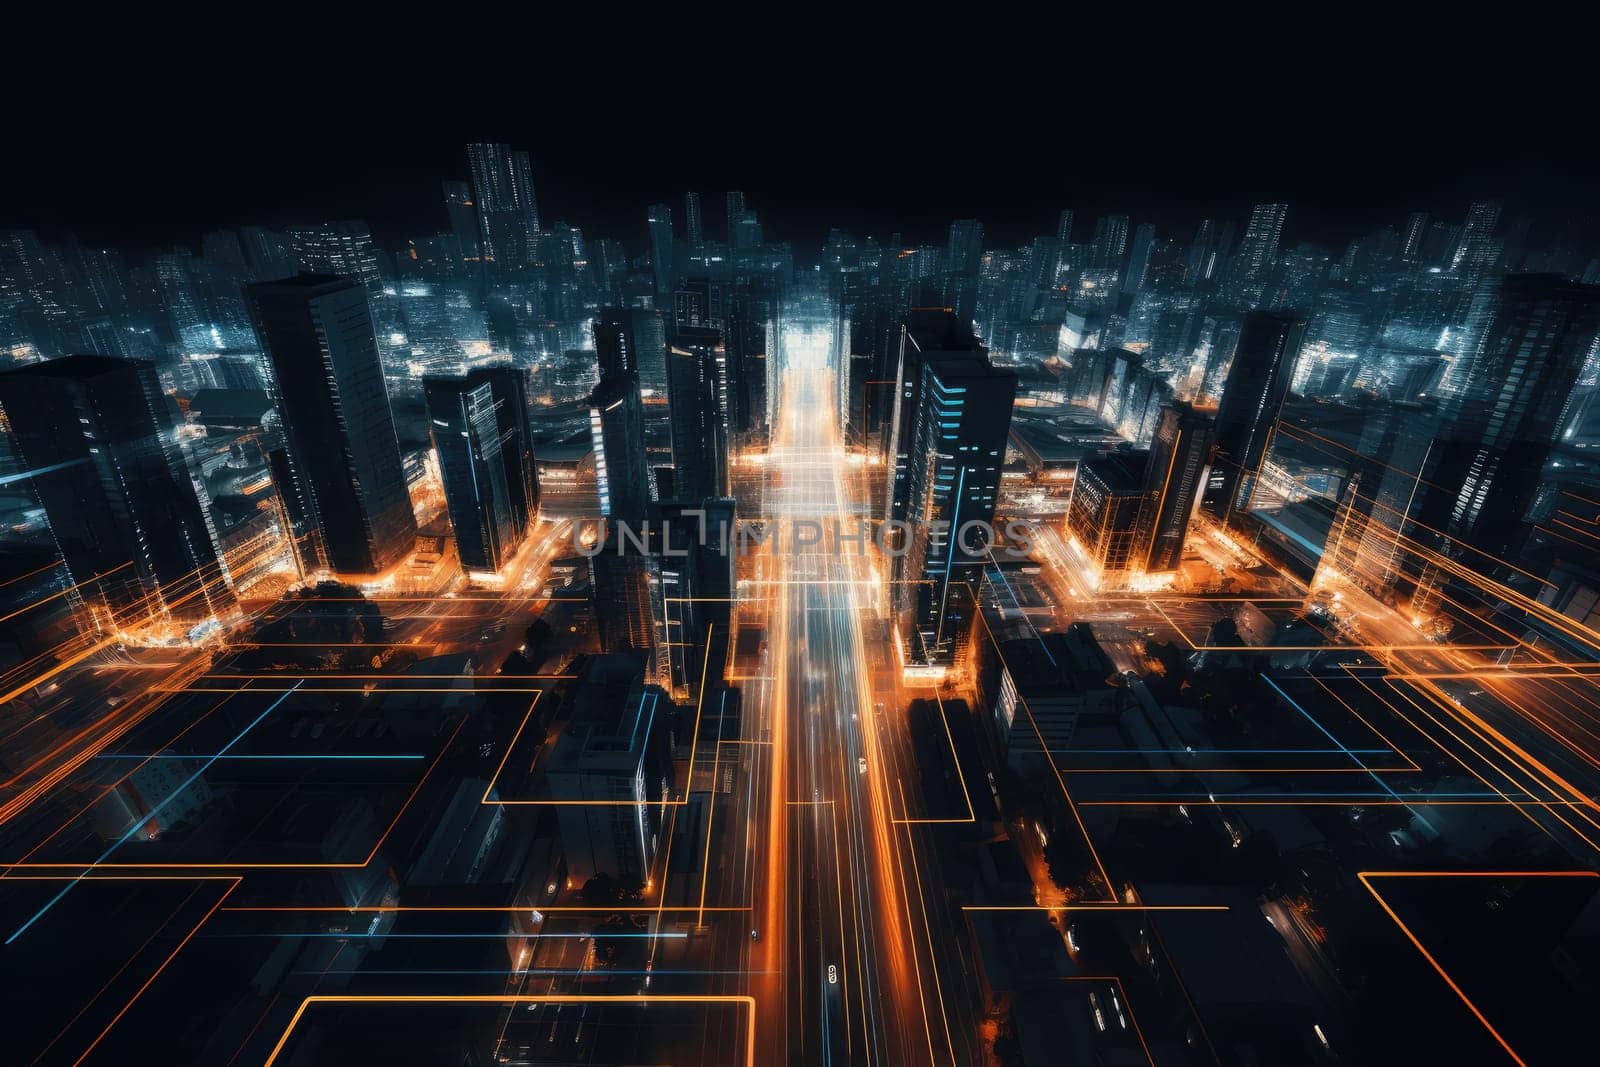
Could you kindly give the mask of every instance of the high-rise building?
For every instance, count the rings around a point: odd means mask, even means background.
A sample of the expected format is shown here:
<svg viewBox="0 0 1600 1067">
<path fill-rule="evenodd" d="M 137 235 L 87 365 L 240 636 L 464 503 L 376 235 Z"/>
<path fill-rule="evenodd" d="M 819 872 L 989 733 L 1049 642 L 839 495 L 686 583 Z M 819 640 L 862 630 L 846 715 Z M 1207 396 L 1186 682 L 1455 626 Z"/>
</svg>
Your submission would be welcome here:
<svg viewBox="0 0 1600 1067">
<path fill-rule="evenodd" d="M 1097 219 L 1091 249 L 1091 264 L 1098 269 L 1116 269 L 1121 267 L 1127 248 L 1129 232 L 1129 218 L 1124 215 L 1108 215 Z"/>
<path fill-rule="evenodd" d="M 528 417 L 527 372 L 518 368 L 506 366 L 475 369 L 462 378 L 426 378 L 424 384 L 427 413 L 461 565 L 468 570 L 497 571 L 509 561 L 530 529 L 538 511 L 538 485 Z"/>
<path fill-rule="evenodd" d="M 607 652 L 639 652 L 645 654 L 649 679 L 660 684 L 671 684 L 672 675 L 661 559 L 651 551 L 646 529 L 613 517 L 604 522 L 604 540 L 590 559 L 590 596 L 600 647 Z"/>
<path fill-rule="evenodd" d="M 1409 262 L 1417 262 L 1421 260 L 1431 221 L 1430 212 L 1418 211 L 1409 215 L 1401 237 L 1401 258 Z"/>
<path fill-rule="evenodd" d="M 1263 464 L 1292 375 L 1305 330 L 1305 319 L 1290 311 L 1253 311 L 1245 317 L 1222 391 L 1216 419 L 1215 452 L 1204 504 L 1212 514 L 1225 520 L 1232 512 L 1245 510 Z"/>
<path fill-rule="evenodd" d="M 80 586 L 83 599 L 110 614 L 97 620 L 106 628 L 131 628 L 153 615 L 196 620 L 223 613 L 232 600 L 225 567 L 177 445 L 154 365 L 147 361 L 74 354 L 0 373 L 0 404 L 33 489 L 43 507 L 72 583 Z"/>
<path fill-rule="evenodd" d="M 756 213 L 747 209 L 736 225 L 733 236 L 733 247 L 737 250 L 748 250 L 758 248 L 764 244 L 764 233 Z"/>
<path fill-rule="evenodd" d="M 408 556 L 415 545 L 416 527 L 365 291 L 350 278 L 302 274 L 290 278 L 253 284 L 246 289 L 254 325 L 272 371 L 272 391 L 281 437 L 274 450 L 273 471 L 304 571 L 330 570 L 340 575 L 368 576 L 386 572 Z"/>
<path fill-rule="evenodd" d="M 1267 281 L 1275 266 L 1288 205 L 1281 203 L 1255 204 L 1228 276 L 1228 296 L 1241 303 L 1252 304 L 1261 301 Z"/>
<path fill-rule="evenodd" d="M 633 373 L 638 375 L 641 396 L 665 398 L 667 393 L 666 369 L 667 364 L 666 320 L 662 312 L 654 309 L 623 308 L 606 308 L 595 316 L 593 329 L 599 372 L 602 380 L 612 375 Z"/>
<path fill-rule="evenodd" d="M 1153 511 L 1147 524 L 1150 540 L 1144 562 L 1145 573 L 1173 572 L 1179 567 L 1189 524 L 1199 497 L 1209 456 L 1213 426 L 1211 412 L 1196 409 L 1187 403 L 1176 401 L 1163 407 L 1153 436 L 1144 482 Z"/>
<path fill-rule="evenodd" d="M 1073 227 L 1075 216 L 1073 209 L 1064 209 L 1059 213 L 1056 231 L 1056 239 L 1059 244 L 1064 246 L 1071 241 Z"/>
<path fill-rule="evenodd" d="M 1070 208 L 1061 210 L 1058 216 L 1055 238 L 1055 257 L 1049 283 L 1052 287 L 1059 281 L 1060 275 L 1066 267 L 1071 248 L 1071 240 L 1075 217 L 1074 211 Z"/>
<path fill-rule="evenodd" d="M 977 275 L 982 262 L 983 228 L 981 221 L 974 219 L 957 219 L 950 224 L 946 252 L 946 269 L 952 272 L 965 275 Z"/>
<path fill-rule="evenodd" d="M 324 225 L 295 227 L 288 231 L 289 244 L 296 264 L 302 273 L 345 276 L 360 281 L 370 301 L 382 300 L 383 285 L 375 246 L 367 224 L 358 220 L 348 220 Z"/>
<path fill-rule="evenodd" d="M 1492 557 L 1502 557 L 1516 540 L 1565 414 L 1581 369 L 1595 355 L 1600 323 L 1600 287 L 1571 282 L 1554 273 L 1505 275 L 1495 294 L 1491 316 L 1456 393 L 1444 400 L 1440 437 L 1430 459 L 1427 495 L 1419 514 L 1425 529 L 1439 531 Z"/>
<path fill-rule="evenodd" d="M 667 204 L 651 204 L 647 211 L 647 223 L 652 269 L 657 297 L 664 297 L 673 291 L 674 273 L 674 254 L 671 209 Z"/>
<path fill-rule="evenodd" d="M 669 351 L 669 398 L 673 452 L 673 496 L 680 499 L 720 498 L 727 495 L 728 432 L 726 351 L 719 329 L 685 326 L 674 331 Z"/>
<path fill-rule="evenodd" d="M 597 490 L 601 515 L 638 527 L 642 525 L 650 502 L 649 471 L 644 443 L 644 428 L 642 404 L 637 375 L 629 372 L 604 376 L 588 400 L 591 432 L 594 449 Z"/>
<path fill-rule="evenodd" d="M 1501 210 L 1500 201 L 1479 201 L 1471 204 L 1460 232 L 1460 238 L 1452 256 L 1451 269 L 1461 280 L 1463 289 L 1472 292 L 1492 269 L 1500 251 L 1494 237 Z"/>
<path fill-rule="evenodd" d="M 1427 488 L 1423 483 L 1424 469 L 1438 429 L 1437 405 L 1404 402 L 1372 405 L 1362 422 L 1350 468 L 1320 565 L 1380 595 L 1393 586 L 1410 554 L 1403 538 L 1408 517 L 1417 502 L 1426 497 Z"/>
<path fill-rule="evenodd" d="M 475 203 L 470 185 L 466 182 L 455 180 L 445 180 L 441 186 L 452 235 L 455 241 L 458 257 L 462 263 L 479 261 L 480 233 Z"/>
<path fill-rule="evenodd" d="M 1148 452 L 1105 452 L 1079 462 L 1065 524 L 1069 546 L 1081 557 L 1085 572 L 1097 590 L 1125 588 L 1133 574 L 1142 566 L 1149 518 L 1152 512 L 1146 476 L 1149 468 Z"/>
<path fill-rule="evenodd" d="M 663 614 L 671 681 L 675 691 L 700 692 L 705 662 L 710 664 L 709 678 L 720 679 L 727 654 L 736 587 L 735 566 L 738 533 L 735 499 L 663 500 L 655 510 L 653 527 L 663 589 L 660 605 Z"/>
<path fill-rule="evenodd" d="M 947 309 L 913 309 L 904 328 L 895 432 L 906 436 L 890 445 L 897 462 L 891 481 L 888 517 L 910 526 L 903 534 L 907 551 L 893 555 L 892 594 L 908 657 L 920 663 L 949 664 L 972 616 L 975 590 L 990 559 L 991 527 L 1004 462 L 1017 379 L 1013 372 L 992 366 L 984 349 Z"/>
<path fill-rule="evenodd" d="M 289 276 L 295 272 L 294 259 L 285 235 L 257 226 L 245 226 L 240 231 L 241 241 L 246 257 L 251 280 L 258 281 L 271 280 Z"/>
<path fill-rule="evenodd" d="M 730 247 L 737 247 L 736 232 L 739 224 L 746 214 L 745 197 L 743 191 L 729 190 L 725 196 L 726 241 Z"/>
<path fill-rule="evenodd" d="M 1215 272 L 1217 252 L 1216 243 L 1216 229 L 1214 220 L 1207 218 L 1200 222 L 1185 261 L 1185 278 L 1190 287 L 1197 287 L 1211 280 Z"/>
<path fill-rule="evenodd" d="M 1145 223 L 1139 225 L 1135 230 L 1130 252 L 1127 270 L 1122 282 L 1123 292 L 1135 293 L 1144 287 L 1149 268 L 1154 244 L 1155 232 L 1152 224 Z"/>
<path fill-rule="evenodd" d="M 769 392 L 767 378 L 772 333 L 777 329 L 778 304 L 775 291 L 764 287 L 748 284 L 729 294 L 726 300 L 724 327 L 726 338 L 728 420 L 732 436 L 759 433 L 766 427 L 766 403 Z"/>
<path fill-rule="evenodd" d="M 691 246 L 697 246 L 704 243 L 704 233 L 699 192 L 689 191 L 684 194 L 684 213 L 685 241 Z"/>
<path fill-rule="evenodd" d="M 515 281 L 535 257 L 535 240 L 542 230 L 532 182 L 529 155 L 503 144 L 475 143 L 467 146 L 473 192 L 480 229 L 480 256 L 492 265 L 491 276 L 501 283 Z"/>
<path fill-rule="evenodd" d="M 681 327 L 713 327 L 721 325 L 725 310 L 725 287 L 721 282 L 705 276 L 684 278 L 673 295 L 673 325 L 675 329 Z"/>
</svg>

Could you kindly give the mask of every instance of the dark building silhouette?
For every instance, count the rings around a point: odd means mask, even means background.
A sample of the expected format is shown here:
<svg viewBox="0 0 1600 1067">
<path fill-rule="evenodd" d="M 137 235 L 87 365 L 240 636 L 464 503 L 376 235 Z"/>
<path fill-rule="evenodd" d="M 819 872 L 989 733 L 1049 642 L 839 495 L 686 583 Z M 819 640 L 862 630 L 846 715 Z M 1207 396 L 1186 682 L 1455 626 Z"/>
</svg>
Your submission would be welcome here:
<svg viewBox="0 0 1600 1067">
<path fill-rule="evenodd" d="M 437 455 L 450 518 L 463 568 L 496 571 L 509 561 L 528 532 L 538 513 L 538 485 L 528 417 L 527 372 L 510 366 L 476 369 L 463 378 L 426 378 L 423 384 L 431 435 Z"/>
<path fill-rule="evenodd" d="M 1426 530 L 1441 532 L 1492 557 L 1503 557 L 1516 540 L 1567 411 L 1578 378 L 1600 332 L 1600 287 L 1572 282 L 1557 274 L 1516 274 L 1503 277 L 1495 297 L 1491 316 L 1455 393 L 1443 402 L 1441 431 L 1430 459 L 1426 480 L 1429 488 L 1417 518 Z"/>
<path fill-rule="evenodd" d="M 256 330 L 273 372 L 272 393 L 281 434 L 272 465 L 303 568 L 356 576 L 382 573 L 403 560 L 415 546 L 416 527 L 364 288 L 349 278 L 303 274 L 287 279 L 253 284 L 246 289 Z"/>
<path fill-rule="evenodd" d="M 1153 511 L 1148 523 L 1150 540 L 1144 564 L 1147 574 L 1174 571 L 1180 566 L 1187 529 L 1201 490 L 1212 439 L 1213 425 L 1211 412 L 1198 410 L 1181 401 L 1163 407 L 1152 440 L 1145 481 Z"/>
<path fill-rule="evenodd" d="M 771 347 L 771 331 L 776 329 L 779 316 L 778 298 L 774 287 L 755 284 L 741 287 L 727 296 L 724 322 L 727 377 L 728 424 L 731 436 L 764 432 L 767 421 L 768 384 L 767 377 Z"/>
<path fill-rule="evenodd" d="M 637 527 L 644 521 L 651 498 L 650 476 L 644 444 L 643 412 L 637 375 L 628 373 L 603 379 L 588 400 L 591 433 L 594 449 L 597 489 L 601 514 Z"/>
<path fill-rule="evenodd" d="M 596 314 L 593 329 L 598 367 L 602 381 L 615 376 L 630 373 L 638 375 L 642 395 L 665 397 L 667 391 L 666 370 L 666 325 L 663 315 L 654 309 L 608 308 Z"/>
<path fill-rule="evenodd" d="M 648 678 L 669 685 L 672 673 L 667 637 L 660 560 L 651 553 L 648 532 L 611 518 L 606 521 L 601 544 L 589 559 L 590 595 L 600 647 L 607 652 L 642 652 L 646 657 Z"/>
<path fill-rule="evenodd" d="M 1246 510 L 1269 445 L 1283 401 L 1287 395 L 1295 363 L 1304 336 L 1305 320 L 1295 313 L 1283 311 L 1255 311 L 1246 315 L 1222 392 L 1216 419 L 1216 445 L 1211 475 L 1205 498 L 1206 509 L 1224 521 L 1232 512 Z"/>
<path fill-rule="evenodd" d="M 657 297 L 663 297 L 671 293 L 675 275 L 671 209 L 668 205 L 659 203 L 648 206 L 646 219 L 650 251 L 650 260 Z"/>
<path fill-rule="evenodd" d="M 720 498 L 727 494 L 728 430 L 725 402 L 727 389 L 726 352 L 719 329 L 684 325 L 675 331 L 669 353 L 669 400 L 672 434 L 674 483 L 673 496 L 682 499 Z"/>
<path fill-rule="evenodd" d="M 102 600 L 116 625 L 131 626 L 149 615 L 165 612 L 180 618 L 201 618 L 221 612 L 233 599 L 206 520 L 171 432 L 171 422 L 152 362 L 90 355 L 73 355 L 0 373 L 0 401 L 18 452 L 32 474 L 31 484 L 46 512 L 56 542 L 73 583 L 82 583 L 85 601 Z"/>
<path fill-rule="evenodd" d="M 697 693 L 702 681 L 702 664 L 711 664 L 707 672 L 714 679 L 722 676 L 722 664 L 726 661 L 736 583 L 737 524 L 736 501 L 730 498 L 693 501 L 662 501 L 655 510 L 652 533 L 657 536 L 660 573 L 664 585 L 661 606 L 670 653 L 674 683 Z"/>
<path fill-rule="evenodd" d="M 590 658 L 568 704 L 566 723 L 548 756 L 542 786 L 558 806 L 558 825 L 569 876 L 580 884 L 601 873 L 630 888 L 641 888 L 651 874 L 668 813 L 664 801 L 671 800 L 676 786 L 670 737 L 677 726 L 677 709 L 667 694 L 651 684 L 636 655 L 602 655 Z"/>
</svg>

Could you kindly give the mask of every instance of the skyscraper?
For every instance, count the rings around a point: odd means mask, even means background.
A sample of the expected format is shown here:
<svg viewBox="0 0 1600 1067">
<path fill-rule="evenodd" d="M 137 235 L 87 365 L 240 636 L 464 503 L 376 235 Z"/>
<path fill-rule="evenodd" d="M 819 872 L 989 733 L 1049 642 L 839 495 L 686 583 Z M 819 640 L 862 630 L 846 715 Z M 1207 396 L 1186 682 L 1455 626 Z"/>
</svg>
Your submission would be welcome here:
<svg viewBox="0 0 1600 1067">
<path fill-rule="evenodd" d="M 1177 401 L 1163 407 L 1153 437 L 1144 481 L 1153 513 L 1146 523 L 1150 539 L 1144 563 L 1146 573 L 1174 572 L 1181 563 L 1187 529 L 1201 490 L 1211 442 L 1212 422 L 1211 412 L 1197 410 L 1185 402 Z"/>
<path fill-rule="evenodd" d="M 649 239 L 651 262 L 657 296 L 662 297 L 673 292 L 674 270 L 674 257 L 671 209 L 667 204 L 651 204 L 647 211 L 647 226 Z"/>
<path fill-rule="evenodd" d="M 338 275 L 353 278 L 361 283 L 371 301 L 382 300 L 383 287 L 378 265 L 377 253 L 368 225 L 358 220 L 347 220 L 323 225 L 294 227 L 288 231 L 290 247 L 299 270 L 309 274 Z"/>
<path fill-rule="evenodd" d="M 479 224 L 471 187 L 466 181 L 448 180 L 441 183 L 447 214 L 461 262 L 477 261 L 480 257 Z"/>
<path fill-rule="evenodd" d="M 1522 274 L 1504 276 L 1495 295 L 1491 317 L 1455 394 L 1444 401 L 1440 437 L 1430 459 L 1427 496 L 1420 511 L 1420 522 L 1492 557 L 1503 556 L 1515 541 L 1559 429 L 1579 373 L 1595 351 L 1600 325 L 1600 287 L 1571 282 L 1555 274 Z"/>
<path fill-rule="evenodd" d="M 691 191 L 684 193 L 684 211 L 685 241 L 693 247 L 704 243 L 704 233 L 701 209 L 701 202 L 698 192 Z"/>
<path fill-rule="evenodd" d="M 947 308 L 913 308 L 901 323 L 893 365 L 894 394 L 884 446 L 888 471 L 881 520 L 889 524 L 904 524 L 910 519 L 914 498 L 913 479 L 926 461 L 926 453 L 918 454 L 916 435 L 923 404 L 924 382 L 922 371 L 923 363 L 936 359 L 967 359 L 985 356 L 982 346 Z M 897 536 L 892 525 L 888 537 Z"/>
<path fill-rule="evenodd" d="M 1322 559 L 1322 566 L 1376 593 L 1385 593 L 1393 584 L 1408 556 L 1403 538 L 1408 517 L 1416 503 L 1426 499 L 1427 489 L 1423 482 L 1426 459 L 1433 448 L 1439 421 L 1435 404 L 1402 403 L 1374 404 L 1363 421 L 1350 472 Z"/>
<path fill-rule="evenodd" d="M 514 282 L 534 258 L 535 239 L 542 230 L 532 183 L 529 156 L 504 144 L 476 143 L 467 146 L 474 195 L 480 228 L 480 255 L 493 265 L 491 276 L 501 282 Z"/>
<path fill-rule="evenodd" d="M 1216 419 L 1215 454 L 1204 502 L 1209 512 L 1224 520 L 1235 510 L 1245 510 L 1265 457 L 1292 375 L 1305 330 L 1305 319 L 1290 311 L 1254 311 L 1246 315 L 1222 392 Z"/>
<path fill-rule="evenodd" d="M 1056 232 L 1056 241 L 1063 246 L 1071 241 L 1072 232 L 1075 215 L 1073 209 L 1064 209 L 1059 213 Z"/>
<path fill-rule="evenodd" d="M 769 362 L 770 334 L 776 327 L 778 313 L 776 293 L 765 287 L 751 285 L 741 287 L 728 295 L 724 321 L 728 383 L 728 418 L 731 434 L 739 435 L 762 431 L 766 423 L 767 377 Z"/>
<path fill-rule="evenodd" d="M 667 362 L 666 319 L 661 311 L 648 308 L 606 308 L 595 316 L 593 331 L 600 376 L 604 380 L 608 375 L 634 373 L 638 375 L 641 396 L 659 398 L 664 402 L 667 392 Z"/>
<path fill-rule="evenodd" d="M 1190 286 L 1195 287 L 1211 280 L 1216 266 L 1216 229 L 1214 220 L 1208 218 L 1201 221 L 1192 242 L 1185 262 L 1186 280 Z"/>
<path fill-rule="evenodd" d="M 272 392 L 281 434 L 273 469 L 304 570 L 326 570 L 353 577 L 383 573 L 407 557 L 414 547 L 416 528 L 365 292 L 350 278 L 302 274 L 290 278 L 253 284 L 246 291 L 256 331 L 272 370 Z"/>
<path fill-rule="evenodd" d="M 1149 269 L 1155 235 L 1153 224 L 1145 223 L 1139 225 L 1135 231 L 1129 256 L 1128 268 L 1122 282 L 1123 292 L 1135 293 L 1143 288 Z"/>
<path fill-rule="evenodd" d="M 644 445 L 644 426 L 639 384 L 635 373 L 626 372 L 604 376 L 588 401 L 600 511 L 603 516 L 613 517 L 636 527 L 642 525 L 650 500 L 649 473 Z"/>
<path fill-rule="evenodd" d="M 1059 213 L 1055 237 L 1055 256 L 1053 269 L 1049 284 L 1056 284 L 1062 271 L 1066 266 L 1071 244 L 1072 233 L 1075 219 L 1075 212 L 1071 208 L 1063 210 Z"/>
<path fill-rule="evenodd" d="M 1017 381 L 1015 373 L 991 366 L 986 352 L 946 309 L 913 310 L 904 330 L 902 374 L 916 373 L 917 386 L 903 389 L 896 402 L 912 409 L 896 425 L 908 427 L 912 444 L 904 447 L 904 464 L 897 463 L 889 504 L 909 526 L 908 552 L 893 558 L 893 598 L 908 656 L 918 663 L 949 664 L 974 607 L 970 591 L 976 587 L 989 560 L 993 516 L 1004 462 Z"/>
<path fill-rule="evenodd" d="M 983 228 L 981 221 L 974 219 L 956 219 L 949 227 L 946 255 L 946 269 L 959 274 L 976 275 L 982 263 Z"/>
<path fill-rule="evenodd" d="M 1288 206 L 1280 202 L 1254 205 L 1245 232 L 1231 266 L 1228 278 L 1228 296 L 1243 304 L 1253 304 L 1261 301 L 1266 282 L 1276 263 L 1279 244 Z"/>
<path fill-rule="evenodd" d="M 1124 215 L 1107 215 L 1097 220 L 1092 244 L 1091 257 L 1092 265 L 1100 269 L 1120 268 L 1126 252 L 1129 232 L 1129 218 Z"/>
<path fill-rule="evenodd" d="M 110 614 L 100 624 L 129 629 L 153 614 L 195 619 L 219 614 L 231 601 L 227 575 L 177 445 L 153 363 L 92 355 L 73 355 L 0 373 L 0 401 L 14 439 L 73 583 L 80 584 L 85 601 L 100 601 Z"/>
<path fill-rule="evenodd" d="M 648 680 L 671 685 L 672 671 L 662 575 L 662 561 L 643 544 L 647 531 L 614 517 L 605 520 L 605 540 L 589 559 L 591 600 L 600 647 L 607 652 L 642 652 L 646 656 Z"/>
<path fill-rule="evenodd" d="M 729 190 L 725 195 L 725 201 L 726 241 L 730 247 L 737 247 L 736 231 L 746 212 L 744 191 Z"/>
<path fill-rule="evenodd" d="M 1432 217 L 1428 212 L 1419 211 L 1409 214 L 1401 239 L 1401 249 L 1400 254 L 1403 259 L 1410 262 L 1417 262 L 1421 260 Z"/>
<path fill-rule="evenodd" d="M 469 570 L 498 571 L 514 555 L 538 514 L 538 488 L 528 415 L 527 372 L 510 366 L 475 369 L 463 378 L 426 378 L 424 388 L 431 435 L 438 458 L 450 518 L 462 567 Z"/>
<path fill-rule="evenodd" d="M 728 442 L 726 352 L 719 329 L 687 326 L 675 330 L 669 352 L 669 397 L 673 452 L 673 496 L 680 499 L 720 498 L 727 495 Z"/>
<path fill-rule="evenodd" d="M 1460 278 L 1465 291 L 1472 292 L 1491 270 L 1499 254 L 1499 248 L 1494 239 L 1494 233 L 1499 220 L 1501 205 L 1499 201 L 1479 201 L 1471 204 L 1461 230 L 1460 239 L 1452 255 L 1451 269 Z"/>
</svg>

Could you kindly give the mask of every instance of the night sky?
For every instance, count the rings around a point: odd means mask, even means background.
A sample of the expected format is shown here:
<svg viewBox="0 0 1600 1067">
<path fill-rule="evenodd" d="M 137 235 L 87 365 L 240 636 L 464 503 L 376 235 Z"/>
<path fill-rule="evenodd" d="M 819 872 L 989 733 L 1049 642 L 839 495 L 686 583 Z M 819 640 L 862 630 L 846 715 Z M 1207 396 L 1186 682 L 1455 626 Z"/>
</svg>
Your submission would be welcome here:
<svg viewBox="0 0 1600 1067">
<path fill-rule="evenodd" d="M 583 95 L 591 73 L 547 81 L 441 81 L 435 94 L 327 96 L 303 87 L 250 99 L 177 77 L 144 92 L 106 93 L 87 112 L 27 112 L 10 126 L 0 181 L 0 223 L 132 247 L 191 242 L 209 228 L 363 218 L 389 242 L 446 228 L 438 182 L 467 176 L 464 143 L 499 139 L 530 150 L 542 216 L 643 247 L 645 205 L 659 198 L 680 214 L 683 190 L 699 190 L 708 236 L 722 236 L 723 190 L 741 187 L 773 239 L 790 239 L 806 261 L 832 225 L 885 238 L 898 230 L 909 241 L 940 241 L 951 217 L 979 217 L 993 246 L 1051 232 L 1061 207 L 1078 211 L 1078 240 L 1088 240 L 1095 214 L 1121 211 L 1186 240 L 1200 216 L 1242 219 L 1256 200 L 1289 201 L 1287 240 L 1342 241 L 1420 209 L 1457 221 L 1473 197 L 1501 196 L 1507 210 L 1591 234 L 1599 193 L 1600 152 L 1578 67 L 1548 70 L 1533 80 L 1467 78 L 1456 53 L 1423 69 L 1408 41 L 1356 71 L 1304 56 L 1273 56 L 1273 74 L 1229 62 L 1224 50 L 1202 64 L 1181 52 L 1141 50 L 1129 63 L 980 63 L 956 76 L 920 56 L 904 64 L 909 76 L 924 62 L 936 78 L 901 82 L 893 69 L 812 84 L 785 80 L 689 82 L 662 96 L 635 79 L 623 79 L 624 98 Z"/>
</svg>

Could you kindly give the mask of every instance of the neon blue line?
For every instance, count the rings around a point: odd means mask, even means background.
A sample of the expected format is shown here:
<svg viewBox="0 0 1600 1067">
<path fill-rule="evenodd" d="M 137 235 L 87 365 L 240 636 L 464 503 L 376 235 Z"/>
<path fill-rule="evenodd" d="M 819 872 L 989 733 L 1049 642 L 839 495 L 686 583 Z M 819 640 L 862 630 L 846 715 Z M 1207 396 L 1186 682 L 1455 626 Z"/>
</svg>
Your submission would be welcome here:
<svg viewBox="0 0 1600 1067">
<path fill-rule="evenodd" d="M 241 731 L 216 755 L 211 757 L 179 786 L 145 816 L 139 819 L 116 841 L 109 846 L 89 867 L 92 867 L 104 862 L 141 827 L 156 817 L 160 811 L 188 789 L 212 764 L 236 744 L 285 701 L 304 683 L 302 679 L 269 705 L 262 713 Z M 10 945 L 33 925 L 87 875 L 87 870 L 75 877 L 36 913 L 6 939 L 5 945 Z"/>
<path fill-rule="evenodd" d="M 1352 760 L 1372 777 L 1390 797 L 1405 804 L 1412 814 L 1416 818 L 1437 835 L 1437 828 L 1423 816 L 1415 810 L 1386 783 L 1308 712 L 1269 677 L 1263 673 L 1262 680 L 1268 685 L 1285 701 L 1316 727 L 1325 736 L 1342 750 L 1351 756 Z"/>
<path fill-rule="evenodd" d="M 89 462 L 87 458 L 74 459 L 18 473 L 0 477 L 0 485 L 5 485 L 33 478 L 33 477 L 77 466 Z"/>
</svg>

